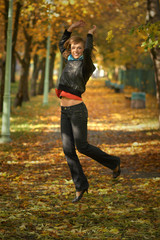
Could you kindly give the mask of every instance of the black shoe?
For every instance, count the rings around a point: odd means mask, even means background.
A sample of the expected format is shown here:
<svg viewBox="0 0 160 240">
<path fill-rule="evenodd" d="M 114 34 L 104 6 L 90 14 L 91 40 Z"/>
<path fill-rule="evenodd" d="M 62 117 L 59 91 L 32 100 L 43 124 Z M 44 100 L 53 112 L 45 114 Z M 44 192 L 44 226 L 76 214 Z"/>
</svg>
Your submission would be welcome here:
<svg viewBox="0 0 160 240">
<path fill-rule="evenodd" d="M 114 169 L 113 172 L 113 178 L 117 178 L 121 173 L 120 164 L 120 158 L 117 166 L 115 171 Z"/>
<path fill-rule="evenodd" d="M 80 195 L 75 197 L 72 201 L 72 203 L 74 203 L 80 201 L 80 200 L 83 196 L 83 195 L 86 191 L 88 194 L 88 189 L 84 189 L 84 191 L 83 189 Z"/>
</svg>

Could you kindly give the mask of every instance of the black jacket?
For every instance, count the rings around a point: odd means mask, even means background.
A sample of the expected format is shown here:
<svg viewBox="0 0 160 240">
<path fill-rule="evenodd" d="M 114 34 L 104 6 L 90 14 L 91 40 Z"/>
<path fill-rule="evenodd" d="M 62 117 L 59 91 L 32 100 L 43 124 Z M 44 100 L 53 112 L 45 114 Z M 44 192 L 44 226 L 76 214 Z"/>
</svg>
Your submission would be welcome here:
<svg viewBox="0 0 160 240">
<path fill-rule="evenodd" d="M 67 61 L 67 62 L 64 68 L 61 76 L 58 82 L 57 88 L 58 90 L 62 90 L 67 92 L 78 96 L 81 97 L 81 94 L 85 92 L 85 87 L 87 82 L 94 71 L 95 70 L 95 66 L 94 66 L 91 58 L 91 54 L 93 46 L 93 37 L 91 34 L 87 34 L 87 38 L 84 51 L 83 54 L 83 60 L 77 60 Z M 59 47 L 61 54 L 65 51 L 64 44 L 70 37 L 71 33 L 66 30 L 65 31 L 59 43 Z"/>
</svg>

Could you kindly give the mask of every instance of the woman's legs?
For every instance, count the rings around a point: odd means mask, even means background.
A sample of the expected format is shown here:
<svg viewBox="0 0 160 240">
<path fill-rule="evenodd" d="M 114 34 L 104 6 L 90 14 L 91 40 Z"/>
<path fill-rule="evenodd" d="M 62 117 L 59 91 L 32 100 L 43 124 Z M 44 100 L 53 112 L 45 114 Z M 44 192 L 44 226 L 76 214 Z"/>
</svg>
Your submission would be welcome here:
<svg viewBox="0 0 160 240">
<path fill-rule="evenodd" d="M 76 191 L 81 191 L 84 189 L 88 189 L 89 184 L 88 183 L 87 179 L 83 172 L 82 167 L 80 163 L 77 155 L 75 149 L 74 139 L 73 135 L 72 128 L 70 120 L 70 112 L 69 108 L 66 108 L 62 107 L 61 116 L 61 134 L 62 138 L 63 148 L 66 158 L 68 164 L 70 169 L 72 178 L 76 188 Z"/>
<path fill-rule="evenodd" d="M 87 138 L 87 125 L 88 113 L 85 105 L 86 104 L 83 103 L 69 107 L 62 107 L 61 114 L 61 130 L 62 136 L 63 148 L 71 173 L 76 189 L 76 191 L 81 191 L 88 188 L 89 185 L 86 177 L 83 172 L 82 168 L 75 150 L 75 144 L 78 151 L 87 156 L 95 160 L 104 166 L 109 168 L 113 170 L 120 164 L 120 158 L 115 156 L 110 155 L 106 153 L 100 149 L 88 143 Z"/>
</svg>

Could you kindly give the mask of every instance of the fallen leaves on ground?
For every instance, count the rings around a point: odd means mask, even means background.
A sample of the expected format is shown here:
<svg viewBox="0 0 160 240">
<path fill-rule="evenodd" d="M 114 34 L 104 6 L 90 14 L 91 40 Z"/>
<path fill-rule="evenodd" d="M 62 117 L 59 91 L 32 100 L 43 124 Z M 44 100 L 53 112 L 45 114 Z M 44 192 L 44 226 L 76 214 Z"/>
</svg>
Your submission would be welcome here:
<svg viewBox="0 0 160 240">
<path fill-rule="evenodd" d="M 1 170 L 0 175 L 0 239 L 10 240 L 29 239 L 98 239 L 116 240 L 123 239 L 159 239 L 160 219 L 160 147 L 159 143 L 160 133 L 157 127 L 158 123 L 156 101 L 153 97 L 147 95 L 147 107 L 143 109 L 132 109 L 126 106 L 124 93 L 117 94 L 104 86 L 104 81 L 93 81 L 88 84 L 87 91 L 83 98 L 89 111 L 88 134 L 89 142 L 100 147 L 104 151 L 121 157 L 122 173 L 119 179 L 112 181 L 111 172 L 94 161 L 78 153 L 85 172 L 90 183 L 89 194 L 85 194 L 81 201 L 75 205 L 71 203 L 75 193 L 74 188 L 62 149 L 59 124 L 60 120 L 60 108 L 54 92 L 50 92 L 50 103 L 47 107 L 42 106 L 42 97 L 33 98 L 31 103 L 26 103 L 22 108 L 12 109 L 11 120 L 11 143 L 0 145 Z"/>
</svg>

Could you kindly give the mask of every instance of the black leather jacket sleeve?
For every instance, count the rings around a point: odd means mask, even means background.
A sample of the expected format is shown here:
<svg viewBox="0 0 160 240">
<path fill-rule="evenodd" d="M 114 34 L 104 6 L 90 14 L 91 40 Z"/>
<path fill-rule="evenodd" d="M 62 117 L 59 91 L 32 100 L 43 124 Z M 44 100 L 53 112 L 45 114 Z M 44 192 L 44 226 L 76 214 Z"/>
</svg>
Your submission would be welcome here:
<svg viewBox="0 0 160 240">
<path fill-rule="evenodd" d="M 59 47 L 61 54 L 65 51 L 64 44 L 70 37 L 72 33 L 66 30 L 65 30 L 59 43 Z"/>
<path fill-rule="evenodd" d="M 92 52 L 93 46 L 93 35 L 88 33 L 87 35 L 87 39 L 85 45 L 85 49 L 90 49 Z"/>
<path fill-rule="evenodd" d="M 92 74 L 95 69 L 95 66 L 93 64 L 91 55 L 93 47 L 93 35 L 91 34 L 87 34 L 87 37 L 85 47 L 83 54 L 84 58 L 83 63 L 83 74 L 85 78 L 85 79 L 89 79 L 89 78 Z"/>
</svg>

